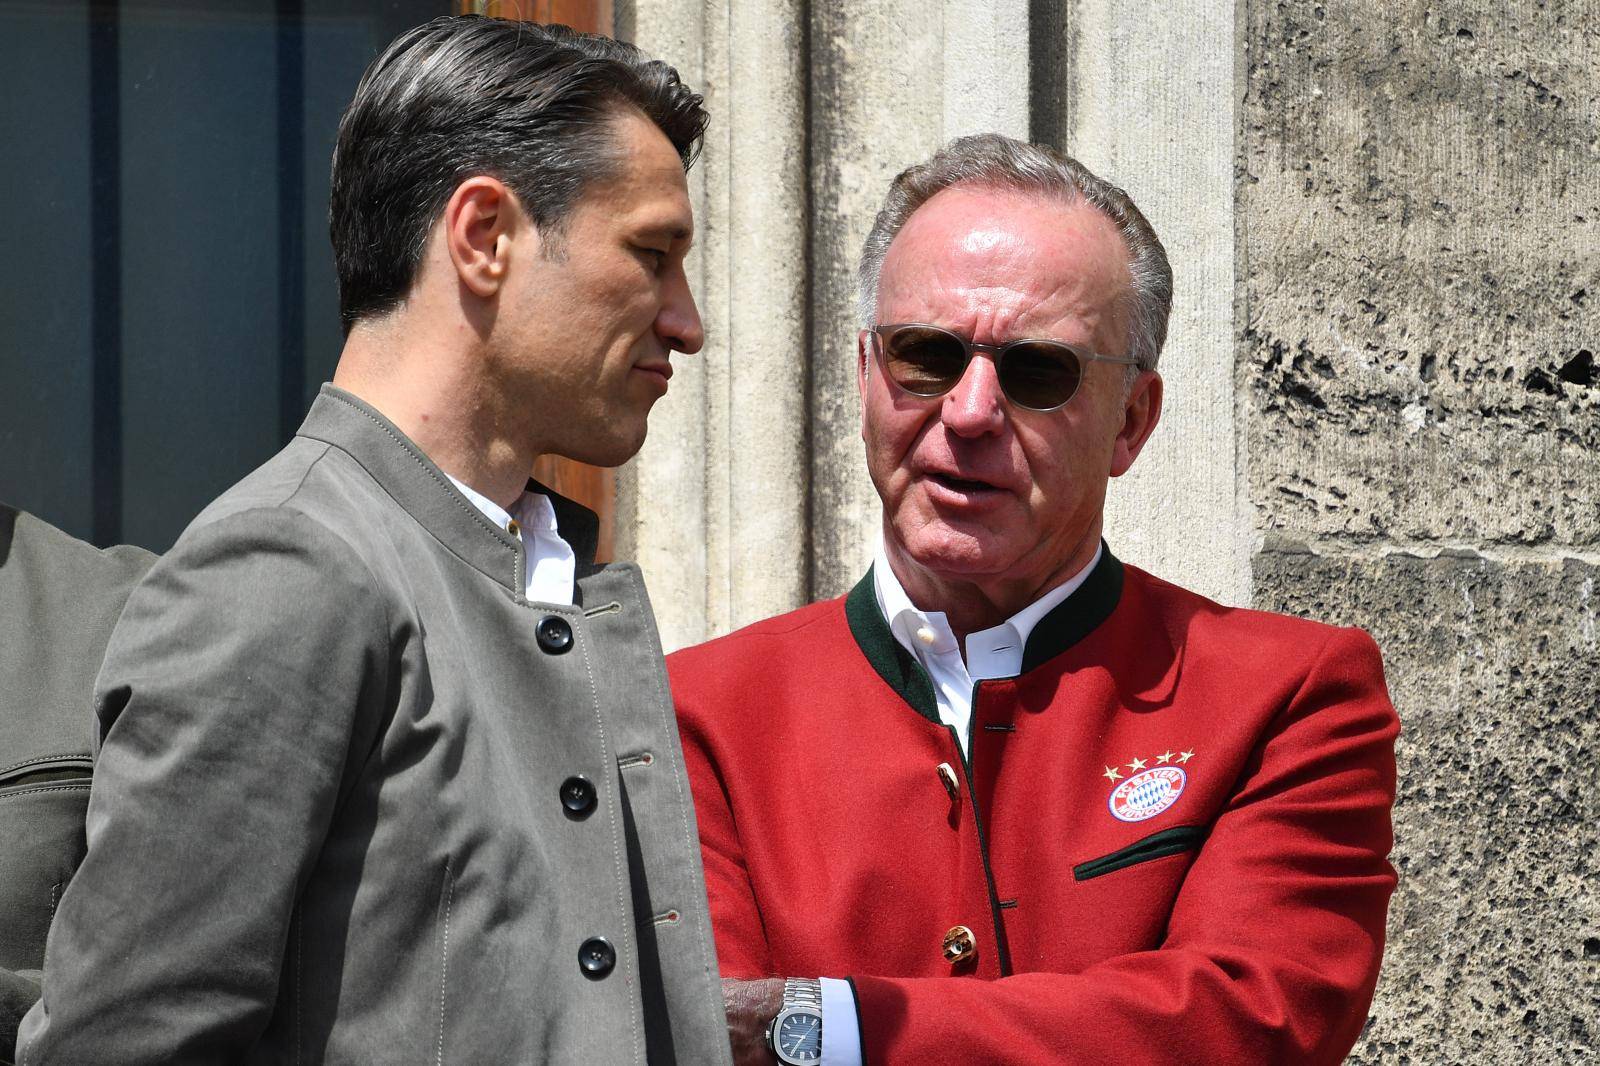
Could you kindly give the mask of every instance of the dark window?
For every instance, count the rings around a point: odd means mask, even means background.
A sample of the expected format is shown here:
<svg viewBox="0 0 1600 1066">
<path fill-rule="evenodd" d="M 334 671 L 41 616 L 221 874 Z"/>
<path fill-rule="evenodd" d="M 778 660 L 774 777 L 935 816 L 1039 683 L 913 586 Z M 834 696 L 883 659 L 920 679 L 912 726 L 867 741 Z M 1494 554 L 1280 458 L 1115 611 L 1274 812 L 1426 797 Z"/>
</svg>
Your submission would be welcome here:
<svg viewBox="0 0 1600 1066">
<path fill-rule="evenodd" d="M 7 224 L 0 228 L 0 498 L 99 544 L 129 542 L 164 551 L 204 505 L 279 448 L 292 435 L 319 384 L 330 376 L 341 342 L 326 219 L 329 162 L 338 117 L 367 62 L 400 30 L 450 10 L 445 0 L 338 2 L 270 0 L 0 0 L 0 198 Z"/>
</svg>

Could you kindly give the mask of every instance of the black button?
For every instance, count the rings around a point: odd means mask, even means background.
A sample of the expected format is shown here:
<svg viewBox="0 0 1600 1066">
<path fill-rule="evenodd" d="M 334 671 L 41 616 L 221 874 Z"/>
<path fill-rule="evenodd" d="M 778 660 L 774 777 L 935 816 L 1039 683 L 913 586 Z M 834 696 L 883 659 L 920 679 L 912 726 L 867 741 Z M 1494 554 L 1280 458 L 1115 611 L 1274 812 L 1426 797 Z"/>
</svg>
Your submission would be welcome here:
<svg viewBox="0 0 1600 1066">
<path fill-rule="evenodd" d="M 536 625 L 536 638 L 540 648 L 548 654 L 557 655 L 566 653 L 573 645 L 573 636 L 571 626 L 564 618 L 557 616 L 545 616 Z"/>
<path fill-rule="evenodd" d="M 585 941 L 579 949 L 578 957 L 580 968 L 584 975 L 592 980 L 600 980 L 609 975 L 615 967 L 616 955 L 613 946 L 604 937 L 594 937 Z"/>
<path fill-rule="evenodd" d="M 588 817 L 596 807 L 596 790 L 592 783 L 581 775 L 575 775 L 565 780 L 560 787 L 560 796 L 562 804 L 569 817 L 580 819 Z"/>
</svg>

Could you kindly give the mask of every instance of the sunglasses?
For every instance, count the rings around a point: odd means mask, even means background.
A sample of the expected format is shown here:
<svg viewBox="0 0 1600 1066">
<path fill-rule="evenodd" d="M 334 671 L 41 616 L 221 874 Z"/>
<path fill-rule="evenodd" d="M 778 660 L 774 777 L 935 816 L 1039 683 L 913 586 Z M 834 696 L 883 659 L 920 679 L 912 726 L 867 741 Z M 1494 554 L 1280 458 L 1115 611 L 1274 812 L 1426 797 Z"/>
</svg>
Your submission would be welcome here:
<svg viewBox="0 0 1600 1066">
<path fill-rule="evenodd" d="M 1136 366 L 1137 359 L 1090 354 L 1060 341 L 1044 339 L 1021 339 L 997 346 L 976 343 L 946 329 L 926 324 L 882 324 L 869 331 L 888 379 L 905 392 L 918 397 L 937 397 L 949 392 L 962 379 L 975 350 L 993 353 L 1000 389 L 1012 404 L 1032 411 L 1051 411 L 1066 405 L 1078 391 L 1086 362 L 1101 362 Z"/>
</svg>

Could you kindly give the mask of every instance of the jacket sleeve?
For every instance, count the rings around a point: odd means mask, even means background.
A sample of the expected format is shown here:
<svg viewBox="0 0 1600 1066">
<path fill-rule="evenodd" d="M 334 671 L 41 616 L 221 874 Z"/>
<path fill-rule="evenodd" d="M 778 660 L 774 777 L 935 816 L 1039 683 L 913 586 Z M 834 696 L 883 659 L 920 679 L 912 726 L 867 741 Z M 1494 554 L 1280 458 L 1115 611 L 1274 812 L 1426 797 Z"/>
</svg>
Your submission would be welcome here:
<svg viewBox="0 0 1600 1066">
<path fill-rule="evenodd" d="M 1386 858 L 1392 843 L 1390 813 L 1395 785 L 1393 746 L 1399 723 L 1386 693 L 1376 646 L 1360 631 L 1343 630 L 1331 637 L 1300 687 L 1259 744 L 1180 889 L 1161 948 L 1112 958 L 1073 974 L 1030 973 L 989 981 L 855 976 L 867 1064 L 936 1061 L 972 1063 L 1142 1062 L 1260 1064 L 1341 1062 L 1366 1019 L 1382 953 L 1386 910 L 1396 877 Z"/>
<path fill-rule="evenodd" d="M 18 1064 L 232 1063 L 255 1041 L 273 1014 L 292 916 L 350 772 L 366 758 L 388 674 L 388 615 L 368 570 L 346 543 L 324 526 L 285 508 L 245 511 L 190 530 L 136 589 L 112 636 L 94 695 L 103 737 L 87 819 L 87 856 L 62 897 L 47 943 L 44 996 L 23 1021 Z"/>
<path fill-rule="evenodd" d="M 743 856 L 743 850 L 725 786 L 718 772 L 715 753 L 710 750 L 711 736 L 695 707 L 677 704 L 682 745 L 694 804 L 718 963 L 723 977 L 751 979 L 773 976 L 765 931 Z"/>
</svg>

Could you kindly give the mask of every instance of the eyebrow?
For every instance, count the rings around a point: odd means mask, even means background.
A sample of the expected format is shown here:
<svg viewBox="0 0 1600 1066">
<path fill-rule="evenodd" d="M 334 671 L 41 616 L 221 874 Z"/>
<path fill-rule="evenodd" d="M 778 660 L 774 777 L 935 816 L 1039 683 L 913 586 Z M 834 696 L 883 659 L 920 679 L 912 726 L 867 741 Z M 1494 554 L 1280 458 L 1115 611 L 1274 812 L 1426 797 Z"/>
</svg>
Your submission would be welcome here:
<svg viewBox="0 0 1600 1066">
<path fill-rule="evenodd" d="M 646 237 L 666 237 L 673 242 L 689 240 L 692 244 L 693 234 L 692 228 L 672 223 L 645 225 L 639 231 L 640 235 Z"/>
</svg>

